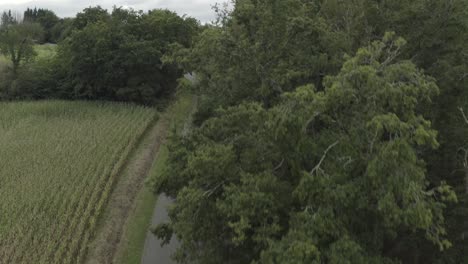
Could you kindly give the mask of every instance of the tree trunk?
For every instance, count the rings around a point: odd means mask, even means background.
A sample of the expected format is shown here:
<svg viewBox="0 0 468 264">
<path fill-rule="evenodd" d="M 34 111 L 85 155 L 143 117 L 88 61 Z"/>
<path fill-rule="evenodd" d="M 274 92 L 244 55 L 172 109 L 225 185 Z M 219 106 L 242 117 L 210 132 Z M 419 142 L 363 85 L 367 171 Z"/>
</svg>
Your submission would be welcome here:
<svg viewBox="0 0 468 264">
<path fill-rule="evenodd" d="M 13 63 L 13 67 L 12 69 L 14 77 L 16 78 L 18 69 L 19 67 L 19 62 L 14 61 Z"/>
</svg>

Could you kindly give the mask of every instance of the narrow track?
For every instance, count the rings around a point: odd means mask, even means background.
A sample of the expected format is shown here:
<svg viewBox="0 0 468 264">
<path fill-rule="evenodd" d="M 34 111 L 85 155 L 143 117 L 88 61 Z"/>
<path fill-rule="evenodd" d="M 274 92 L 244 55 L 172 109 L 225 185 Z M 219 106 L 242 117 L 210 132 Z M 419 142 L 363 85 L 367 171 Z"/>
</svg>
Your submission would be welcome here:
<svg viewBox="0 0 468 264">
<path fill-rule="evenodd" d="M 144 182 L 151 169 L 154 160 L 162 144 L 165 139 L 169 121 L 163 115 L 150 130 L 146 134 L 128 162 L 127 166 L 120 177 L 115 187 L 103 216 L 95 238 L 88 249 L 88 255 L 85 263 L 92 264 L 102 264 L 113 263 L 114 258 L 125 228 L 125 224 L 132 211 L 134 210 L 135 200 L 139 192 L 144 186 Z"/>
</svg>

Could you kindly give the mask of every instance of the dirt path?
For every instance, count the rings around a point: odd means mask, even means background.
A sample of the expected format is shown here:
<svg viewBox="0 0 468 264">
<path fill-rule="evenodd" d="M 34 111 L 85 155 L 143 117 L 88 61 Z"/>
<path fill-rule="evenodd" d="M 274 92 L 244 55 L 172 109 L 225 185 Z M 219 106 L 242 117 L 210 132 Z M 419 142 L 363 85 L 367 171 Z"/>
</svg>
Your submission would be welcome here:
<svg viewBox="0 0 468 264">
<path fill-rule="evenodd" d="M 157 154 L 165 138 L 169 121 L 165 116 L 161 116 L 160 120 L 147 132 L 142 141 L 134 152 L 126 167 L 116 185 L 110 199 L 97 233 L 95 240 L 90 246 L 88 250 L 87 264 L 102 264 L 113 263 L 113 259 L 123 234 L 126 222 L 135 205 L 134 202 L 139 192 L 144 186 L 144 182 L 151 168 Z"/>
</svg>

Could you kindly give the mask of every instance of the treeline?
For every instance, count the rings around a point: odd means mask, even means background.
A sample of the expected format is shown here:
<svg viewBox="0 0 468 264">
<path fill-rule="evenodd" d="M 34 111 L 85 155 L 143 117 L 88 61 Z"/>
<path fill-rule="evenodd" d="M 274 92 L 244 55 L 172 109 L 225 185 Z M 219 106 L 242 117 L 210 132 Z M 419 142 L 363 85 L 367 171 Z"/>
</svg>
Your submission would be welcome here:
<svg viewBox="0 0 468 264">
<path fill-rule="evenodd" d="M 192 43 L 192 39 L 200 29 L 199 21 L 186 17 L 180 17 L 176 13 L 166 10 L 153 10 L 146 12 L 119 8 L 115 8 L 110 12 L 98 6 L 87 8 L 78 14 L 75 18 L 59 19 L 52 11 L 43 9 L 27 9 L 21 19 L 10 11 L 3 13 L 0 31 L 0 51 L 8 61 L 0 68 L 3 72 L 0 81 L 0 98 L 5 100 L 22 99 L 40 99 L 49 98 L 128 101 L 150 104 L 174 92 L 183 71 L 177 65 L 164 62 L 164 56 L 173 44 L 177 44 L 188 48 Z M 57 43 L 57 55 L 50 57 L 37 57 L 37 45 L 43 43 Z"/>
<path fill-rule="evenodd" d="M 42 38 L 40 41 L 42 43 L 57 43 L 64 38 L 71 29 L 71 24 L 69 21 L 72 19 L 61 19 L 51 10 L 39 8 L 39 9 L 36 8 L 32 9 L 28 8 L 24 11 L 23 22 L 28 23 L 37 23 L 41 25 L 44 31 Z"/>
<path fill-rule="evenodd" d="M 368 0 L 351 1 L 293 0 L 236 0 L 232 12 L 218 8 L 219 22 L 206 28 L 196 39 L 192 48 L 174 47 L 169 57 L 187 70 L 197 73 L 200 105 L 195 118 L 196 126 L 190 135 L 172 136 L 167 170 L 152 181 L 155 192 L 167 194 L 176 201 L 169 213 L 171 221 L 156 228 L 155 233 L 168 242 L 173 234 L 182 242 L 175 256 L 181 263 L 428 263 L 468 263 L 468 80 L 468 0 L 442 1 L 438 0 L 392 1 Z"/>
<path fill-rule="evenodd" d="M 40 25 L 43 29 L 43 33 L 40 38 L 36 39 L 37 42 L 42 44 L 45 43 L 51 43 L 56 44 L 66 37 L 72 29 L 71 21 L 73 21 L 73 18 L 60 18 L 51 10 L 39 8 L 30 9 L 32 8 L 28 8 L 22 13 L 15 11 L 10 10 L 2 12 L 1 24 L 3 26 L 15 24 L 22 24 L 24 23 L 29 24 L 36 23 Z"/>
</svg>

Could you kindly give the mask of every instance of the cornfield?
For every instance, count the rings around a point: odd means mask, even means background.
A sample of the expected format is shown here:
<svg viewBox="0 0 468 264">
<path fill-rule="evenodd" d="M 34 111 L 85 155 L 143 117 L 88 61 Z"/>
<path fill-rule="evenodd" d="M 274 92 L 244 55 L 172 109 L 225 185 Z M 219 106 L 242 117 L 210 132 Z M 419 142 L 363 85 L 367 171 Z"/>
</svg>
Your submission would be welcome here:
<svg viewBox="0 0 468 264">
<path fill-rule="evenodd" d="M 105 206 L 114 184 L 129 155 L 146 130 L 155 120 L 155 110 L 148 108 L 120 104 L 80 102 L 45 101 L 38 102 L 0 103 L 0 263 L 82 263 L 86 254 L 87 247 L 96 230 L 97 221 Z"/>
</svg>

